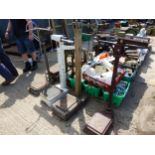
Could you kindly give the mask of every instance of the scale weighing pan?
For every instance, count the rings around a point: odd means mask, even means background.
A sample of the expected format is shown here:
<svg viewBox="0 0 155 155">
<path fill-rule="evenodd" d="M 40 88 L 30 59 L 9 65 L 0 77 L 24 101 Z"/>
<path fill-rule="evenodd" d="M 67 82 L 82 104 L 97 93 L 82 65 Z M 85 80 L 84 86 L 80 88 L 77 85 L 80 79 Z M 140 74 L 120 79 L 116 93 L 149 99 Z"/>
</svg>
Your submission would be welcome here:
<svg viewBox="0 0 155 155">
<path fill-rule="evenodd" d="M 63 97 L 66 96 L 67 92 L 68 94 L 68 90 L 66 89 L 62 89 L 55 86 L 52 86 L 44 90 L 43 91 L 41 94 L 41 102 L 45 103 L 46 104 L 50 107 L 52 107 L 52 104 L 58 100 L 59 100 Z"/>
<path fill-rule="evenodd" d="M 53 113 L 59 117 L 60 118 L 66 121 L 75 114 L 78 110 L 82 108 L 82 105 L 83 107 L 86 103 L 87 98 L 85 97 L 84 97 L 81 99 L 78 98 L 70 94 L 68 94 L 66 95 L 59 100 L 53 104 L 52 105 L 52 109 Z"/>
<path fill-rule="evenodd" d="M 84 129 L 84 132 L 90 135 L 105 135 L 109 129 L 112 125 L 112 119 L 106 116 L 101 113 L 97 112 L 98 113 L 95 113 L 89 123 L 87 123 Z"/>
</svg>

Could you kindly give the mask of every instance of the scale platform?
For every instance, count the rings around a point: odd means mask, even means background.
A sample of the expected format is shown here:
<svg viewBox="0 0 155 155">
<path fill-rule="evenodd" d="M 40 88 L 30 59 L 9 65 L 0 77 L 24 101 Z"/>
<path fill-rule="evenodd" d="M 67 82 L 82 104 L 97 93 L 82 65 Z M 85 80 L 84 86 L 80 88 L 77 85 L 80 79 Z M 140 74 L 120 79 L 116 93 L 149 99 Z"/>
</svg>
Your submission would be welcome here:
<svg viewBox="0 0 155 155">
<path fill-rule="evenodd" d="M 39 81 L 41 80 L 37 80 L 33 82 L 32 83 L 31 85 L 28 89 L 29 93 L 30 93 L 35 96 L 39 96 L 41 92 L 49 86 L 49 84 L 46 79 L 42 79 L 44 80 Z"/>
<path fill-rule="evenodd" d="M 66 121 L 71 117 L 80 109 L 86 104 L 87 97 L 84 97 L 80 99 L 70 94 L 67 94 L 67 95 L 63 97 L 52 105 L 52 109 L 53 113 L 59 117 L 60 118 Z"/>
<path fill-rule="evenodd" d="M 108 131 L 109 129 L 112 125 L 112 119 L 106 116 L 101 113 L 97 112 L 98 113 L 95 113 L 89 123 L 87 123 L 84 129 L 84 132 L 90 135 L 105 135 Z"/>
<path fill-rule="evenodd" d="M 45 90 L 43 90 L 43 92 L 41 94 L 41 102 L 45 103 L 46 104 L 50 107 L 52 107 L 52 104 L 56 102 L 56 101 L 61 99 L 62 97 L 67 96 L 65 95 L 69 92 L 68 91 L 67 89 L 62 89 L 57 86 L 52 86 L 50 87 Z"/>
<path fill-rule="evenodd" d="M 50 85 L 49 84 L 45 78 L 44 80 L 40 80 L 42 81 L 37 80 L 31 84 L 31 85 L 28 89 L 29 93 L 30 93 L 35 96 L 39 96 L 41 92 L 45 89 L 48 89 L 46 88 Z M 50 67 L 50 79 L 51 77 L 53 81 L 51 82 L 55 82 L 58 81 L 59 77 L 59 67 L 58 63 Z"/>
</svg>

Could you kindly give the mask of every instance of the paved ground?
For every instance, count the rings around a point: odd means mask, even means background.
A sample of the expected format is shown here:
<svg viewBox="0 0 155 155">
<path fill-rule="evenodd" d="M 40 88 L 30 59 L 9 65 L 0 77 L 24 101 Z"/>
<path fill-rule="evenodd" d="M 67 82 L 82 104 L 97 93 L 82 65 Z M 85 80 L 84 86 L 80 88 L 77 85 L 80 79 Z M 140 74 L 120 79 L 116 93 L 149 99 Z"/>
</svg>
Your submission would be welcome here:
<svg viewBox="0 0 155 155">
<path fill-rule="evenodd" d="M 20 74 L 19 78 L 11 86 L 5 87 L 0 86 L 0 134 L 55 134 L 84 134 L 82 130 L 83 130 L 85 123 L 89 121 L 94 113 L 101 110 L 103 106 L 103 101 L 96 99 L 90 98 L 88 103 L 85 108 L 81 110 L 70 120 L 66 122 L 62 121 L 52 114 L 52 111 L 46 106 L 40 103 L 40 97 L 35 97 L 29 94 L 27 90 L 31 83 L 37 79 L 41 82 L 44 78 L 44 69 L 45 67 L 43 62 L 39 63 L 39 70 L 35 73 L 31 73 L 24 75 L 22 73 L 23 64 L 20 57 L 10 56 L 12 60 L 15 64 Z M 136 77 L 134 82 L 133 82 L 129 92 L 121 107 L 115 110 L 115 116 L 114 131 L 119 134 L 138 134 L 137 129 L 137 125 L 139 118 L 139 113 L 143 104 L 149 102 L 150 99 L 154 100 L 155 92 L 155 47 L 153 50 L 147 57 L 147 58 Z M 52 65 L 56 63 L 56 53 L 49 53 L 50 64 Z M 0 76 L 0 84 L 3 80 Z M 155 45 L 155 41 L 151 43 Z M 155 103 L 155 102 L 151 102 L 151 104 Z"/>
</svg>

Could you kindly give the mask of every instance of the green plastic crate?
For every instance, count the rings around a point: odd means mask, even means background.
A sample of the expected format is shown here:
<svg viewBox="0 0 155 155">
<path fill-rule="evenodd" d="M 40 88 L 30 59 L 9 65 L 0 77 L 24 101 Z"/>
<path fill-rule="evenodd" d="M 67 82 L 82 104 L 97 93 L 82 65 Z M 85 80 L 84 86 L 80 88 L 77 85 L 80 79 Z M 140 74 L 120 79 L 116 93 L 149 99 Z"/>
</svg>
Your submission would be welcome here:
<svg viewBox="0 0 155 155">
<path fill-rule="evenodd" d="M 95 97 L 99 97 L 100 91 L 101 89 L 97 87 L 89 85 L 89 84 L 84 83 L 83 85 L 84 87 L 84 91 L 90 95 Z"/>
<path fill-rule="evenodd" d="M 138 34 L 139 30 L 140 29 L 135 28 L 131 28 L 127 30 L 126 33 L 133 34 L 134 36 Z"/>
<path fill-rule="evenodd" d="M 121 21 L 120 23 L 122 27 L 128 27 L 128 21 Z"/>
<path fill-rule="evenodd" d="M 135 70 L 133 74 L 131 75 L 133 76 L 128 77 L 124 76 L 123 78 L 123 82 L 124 81 L 130 82 L 133 81 L 134 77 L 136 76 L 137 70 Z"/>
<path fill-rule="evenodd" d="M 130 82 L 128 82 L 128 85 L 123 95 L 119 96 L 113 95 L 112 100 L 112 104 L 113 102 L 114 106 L 119 107 L 121 104 L 123 100 L 127 94 L 128 91 L 130 86 Z M 105 101 L 109 101 L 109 92 L 105 91 L 102 91 L 103 95 L 104 102 Z"/>
<path fill-rule="evenodd" d="M 99 97 L 100 93 L 100 91 L 101 89 L 97 87 L 93 87 L 94 91 L 92 92 L 94 92 L 94 96 L 97 97 Z"/>
<path fill-rule="evenodd" d="M 69 78 L 70 80 L 70 84 L 71 88 L 75 88 L 75 79 L 71 78 Z"/>
<path fill-rule="evenodd" d="M 68 78 L 69 82 L 71 88 L 75 88 L 75 79 L 70 77 Z M 81 84 L 82 89 L 83 87 L 84 79 L 83 81 L 82 79 Z"/>
<path fill-rule="evenodd" d="M 91 94 L 91 86 L 85 83 L 84 84 L 84 91 L 89 94 Z"/>
<path fill-rule="evenodd" d="M 86 34 L 82 34 L 82 41 L 90 41 L 92 39 L 92 35 Z"/>
</svg>

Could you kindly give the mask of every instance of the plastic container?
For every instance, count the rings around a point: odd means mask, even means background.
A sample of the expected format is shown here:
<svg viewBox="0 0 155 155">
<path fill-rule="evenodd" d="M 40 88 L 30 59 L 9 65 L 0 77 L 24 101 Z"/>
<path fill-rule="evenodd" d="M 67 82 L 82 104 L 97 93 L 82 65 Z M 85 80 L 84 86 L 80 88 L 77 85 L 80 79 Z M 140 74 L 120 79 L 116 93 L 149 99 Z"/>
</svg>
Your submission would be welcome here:
<svg viewBox="0 0 155 155">
<path fill-rule="evenodd" d="M 69 78 L 70 80 L 70 84 L 71 88 L 75 88 L 75 79 L 71 78 Z"/>
<path fill-rule="evenodd" d="M 75 79 L 70 77 L 67 79 L 69 80 L 69 84 L 71 88 L 75 88 Z M 81 82 L 81 87 L 83 87 L 84 81 L 83 79 Z"/>
<path fill-rule="evenodd" d="M 133 34 L 134 36 L 137 35 L 138 31 L 139 33 L 139 29 L 131 28 L 127 30 L 126 33 Z"/>
<path fill-rule="evenodd" d="M 102 54 L 101 54 L 99 58 L 99 59 L 103 59 L 108 57 L 110 55 L 106 52 Z"/>
<path fill-rule="evenodd" d="M 92 39 L 92 35 L 86 34 L 82 34 L 82 41 L 90 41 Z"/>
<path fill-rule="evenodd" d="M 83 85 L 84 87 L 84 91 L 90 95 L 95 97 L 99 97 L 100 93 L 100 91 L 101 89 L 97 87 L 84 83 Z"/>
<path fill-rule="evenodd" d="M 128 27 L 128 21 L 121 21 L 120 23 L 122 27 Z"/>
<path fill-rule="evenodd" d="M 132 76 L 129 77 L 125 76 L 123 77 L 123 81 L 131 82 L 134 78 L 136 76 L 137 70 L 137 69 L 133 72 Z"/>
<path fill-rule="evenodd" d="M 119 107 L 127 94 L 130 86 L 130 82 L 128 82 L 127 88 L 125 90 L 123 94 L 123 95 L 118 96 L 114 95 L 113 94 L 112 100 L 112 104 L 113 102 L 114 106 Z M 105 91 L 102 90 L 103 96 L 104 101 L 109 101 L 109 92 Z"/>
</svg>

